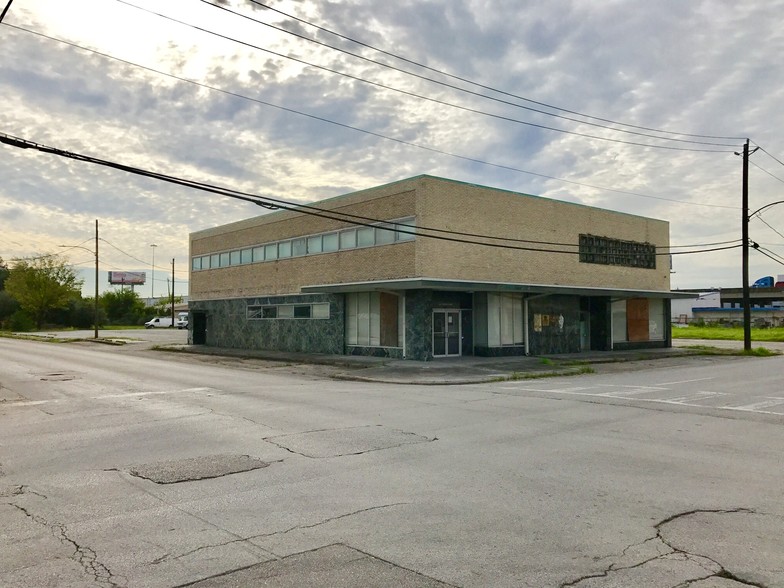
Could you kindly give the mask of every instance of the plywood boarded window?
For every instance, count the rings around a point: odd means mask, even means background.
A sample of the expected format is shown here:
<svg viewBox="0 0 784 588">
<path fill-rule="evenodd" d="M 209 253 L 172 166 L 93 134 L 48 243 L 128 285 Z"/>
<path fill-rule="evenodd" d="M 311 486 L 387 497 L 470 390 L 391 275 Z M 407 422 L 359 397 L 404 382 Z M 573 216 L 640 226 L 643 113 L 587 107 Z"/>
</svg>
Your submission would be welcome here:
<svg viewBox="0 0 784 588">
<path fill-rule="evenodd" d="M 390 347 L 396 347 L 398 344 L 398 296 L 388 293 L 382 292 L 380 295 L 380 332 L 381 346 Z"/>
<path fill-rule="evenodd" d="M 627 332 L 629 341 L 649 341 L 649 304 L 648 299 L 641 299 L 629 299 L 626 304 L 627 318 Z"/>
</svg>

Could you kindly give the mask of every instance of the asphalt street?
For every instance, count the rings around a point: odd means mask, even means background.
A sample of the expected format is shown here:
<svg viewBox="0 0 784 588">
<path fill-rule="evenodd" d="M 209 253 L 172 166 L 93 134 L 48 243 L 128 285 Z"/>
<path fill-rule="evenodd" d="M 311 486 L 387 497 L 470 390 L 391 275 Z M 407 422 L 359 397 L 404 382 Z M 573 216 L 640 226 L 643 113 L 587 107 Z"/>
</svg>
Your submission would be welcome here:
<svg viewBox="0 0 784 588">
<path fill-rule="evenodd" d="M 784 586 L 784 389 L 780 383 L 784 358 L 698 357 L 578 376 L 448 386 L 404 385 L 334 379 L 332 369 L 265 361 L 165 353 L 140 345 L 109 346 L 0 339 L 0 586 L 246 586 L 675 587 Z"/>
</svg>

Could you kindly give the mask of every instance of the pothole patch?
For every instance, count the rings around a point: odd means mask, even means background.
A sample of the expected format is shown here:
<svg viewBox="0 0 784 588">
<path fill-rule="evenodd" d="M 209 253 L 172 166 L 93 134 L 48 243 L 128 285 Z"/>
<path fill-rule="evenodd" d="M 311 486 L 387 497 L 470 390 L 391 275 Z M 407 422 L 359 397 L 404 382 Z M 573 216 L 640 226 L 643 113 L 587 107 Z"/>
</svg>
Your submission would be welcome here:
<svg viewBox="0 0 784 588">
<path fill-rule="evenodd" d="M 265 440 L 293 453 L 313 458 L 324 458 L 363 454 L 368 452 L 410 445 L 430 442 L 437 439 L 408 432 L 391 429 L 378 425 L 336 429 L 320 430 L 288 435 L 283 435 L 265 438 Z"/>
<path fill-rule="evenodd" d="M 215 478 L 262 468 L 268 467 L 270 463 L 248 455 L 226 454 L 214 455 L 150 463 L 131 466 L 126 470 L 130 475 L 148 480 L 158 484 L 171 484 Z"/>
<path fill-rule="evenodd" d="M 312 587 L 339 586 L 343 588 L 366 588 L 370 586 L 378 588 L 450 588 L 447 584 L 342 544 L 335 544 L 309 551 L 262 563 L 183 585 L 179 587 L 212 588 L 226 588 L 240 586 L 281 586 Z"/>
</svg>

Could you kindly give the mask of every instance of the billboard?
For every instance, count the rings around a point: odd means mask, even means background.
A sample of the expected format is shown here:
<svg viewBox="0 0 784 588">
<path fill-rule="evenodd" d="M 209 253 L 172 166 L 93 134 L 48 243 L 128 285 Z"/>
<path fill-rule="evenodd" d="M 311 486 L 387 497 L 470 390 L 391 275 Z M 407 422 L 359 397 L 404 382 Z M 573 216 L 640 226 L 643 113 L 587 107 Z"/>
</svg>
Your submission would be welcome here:
<svg viewBox="0 0 784 588">
<path fill-rule="evenodd" d="M 108 274 L 108 280 L 110 284 L 117 285 L 143 285 L 146 281 L 146 272 L 131 272 L 109 271 Z"/>
</svg>

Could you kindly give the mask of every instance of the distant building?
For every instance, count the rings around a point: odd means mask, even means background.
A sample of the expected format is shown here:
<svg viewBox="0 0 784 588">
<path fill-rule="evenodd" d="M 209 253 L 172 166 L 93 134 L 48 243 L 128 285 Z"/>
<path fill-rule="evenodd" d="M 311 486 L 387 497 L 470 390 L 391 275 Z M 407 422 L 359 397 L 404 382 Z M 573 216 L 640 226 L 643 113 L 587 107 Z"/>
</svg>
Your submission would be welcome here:
<svg viewBox="0 0 784 588">
<path fill-rule="evenodd" d="M 723 288 L 706 294 L 698 294 L 697 290 L 677 290 L 680 295 L 691 291 L 695 298 L 683 300 L 672 300 L 672 323 L 691 323 L 696 321 L 707 323 L 718 323 L 730 325 L 741 325 L 743 321 L 743 288 Z M 757 326 L 784 326 L 784 283 L 778 282 L 773 287 L 752 287 L 749 292 L 750 298 L 752 325 Z"/>
<path fill-rule="evenodd" d="M 672 322 L 678 324 L 688 324 L 693 322 L 695 310 L 706 308 L 715 308 L 721 306 L 720 293 L 719 291 L 704 292 L 694 293 L 691 297 L 687 298 L 675 299 L 671 301 L 671 308 Z"/>
<path fill-rule="evenodd" d="M 668 222 L 428 176 L 420 176 L 315 203 L 321 217 L 295 211 L 281 211 L 190 234 L 189 295 L 191 342 L 231 348 L 267 349 L 330 354 L 362 354 L 421 360 L 462 355 L 489 356 L 554 353 L 670 346 L 671 297 L 668 259 L 669 233 Z"/>
</svg>

